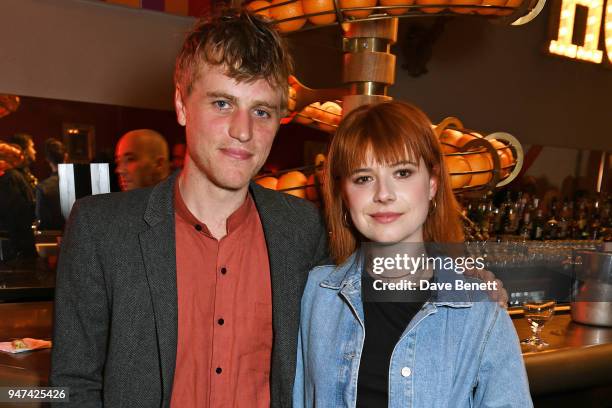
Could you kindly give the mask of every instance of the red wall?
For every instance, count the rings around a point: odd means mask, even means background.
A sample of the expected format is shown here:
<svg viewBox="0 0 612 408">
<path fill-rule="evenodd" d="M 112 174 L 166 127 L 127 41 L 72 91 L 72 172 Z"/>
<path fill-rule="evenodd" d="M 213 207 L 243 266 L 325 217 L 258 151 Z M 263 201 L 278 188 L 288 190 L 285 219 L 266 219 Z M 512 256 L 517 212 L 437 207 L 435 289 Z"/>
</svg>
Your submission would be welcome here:
<svg viewBox="0 0 612 408">
<path fill-rule="evenodd" d="M 62 123 L 72 123 L 95 126 L 95 155 L 104 154 L 113 157 L 115 145 L 121 135 L 130 130 L 141 128 L 152 128 L 165 136 L 170 146 L 184 139 L 184 129 L 176 123 L 174 111 L 133 108 L 99 104 L 29 97 L 22 97 L 20 107 L 15 113 L 0 119 L 0 139 L 5 140 L 15 133 L 28 133 L 33 137 L 37 153 L 36 163 L 30 169 L 41 180 L 49 175 L 50 170 L 44 159 L 44 141 L 51 136 L 62 140 Z M 276 138 L 267 165 L 277 169 L 285 169 L 313 163 L 304 163 L 304 143 L 309 140 L 324 143 L 330 138 L 326 133 L 300 125 L 289 124 L 282 126 Z"/>
<path fill-rule="evenodd" d="M 28 97 L 22 97 L 19 109 L 14 113 L 0 120 L 0 139 L 5 140 L 15 133 L 27 133 L 33 137 L 37 154 L 36 163 L 30 168 L 39 179 L 49 176 L 50 170 L 44 159 L 44 141 L 48 138 L 53 137 L 62 140 L 62 123 L 72 123 L 88 125 L 93 125 L 95 129 L 95 151 L 96 155 L 103 153 L 113 157 L 115 144 L 121 135 L 129 130 L 141 128 L 150 128 L 158 131 L 165 136 L 171 146 L 183 136 L 183 130 L 176 122 L 174 112 L 158 110 L 121 107 L 108 105 Z"/>
</svg>

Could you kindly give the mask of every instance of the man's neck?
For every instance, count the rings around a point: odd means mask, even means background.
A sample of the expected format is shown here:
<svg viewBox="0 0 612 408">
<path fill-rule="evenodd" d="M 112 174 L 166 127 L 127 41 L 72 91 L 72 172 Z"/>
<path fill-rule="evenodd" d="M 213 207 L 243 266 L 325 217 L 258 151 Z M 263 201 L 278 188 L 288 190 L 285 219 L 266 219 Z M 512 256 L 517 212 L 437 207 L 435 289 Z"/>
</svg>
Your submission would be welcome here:
<svg viewBox="0 0 612 408">
<path fill-rule="evenodd" d="M 205 223 L 212 235 L 217 239 L 223 238 L 227 233 L 227 219 L 244 203 L 248 190 L 248 185 L 240 190 L 229 190 L 221 188 L 213 184 L 206 176 L 189 166 L 185 166 L 178 179 L 179 187 L 181 196 L 185 204 L 191 213 L 199 220 Z"/>
</svg>

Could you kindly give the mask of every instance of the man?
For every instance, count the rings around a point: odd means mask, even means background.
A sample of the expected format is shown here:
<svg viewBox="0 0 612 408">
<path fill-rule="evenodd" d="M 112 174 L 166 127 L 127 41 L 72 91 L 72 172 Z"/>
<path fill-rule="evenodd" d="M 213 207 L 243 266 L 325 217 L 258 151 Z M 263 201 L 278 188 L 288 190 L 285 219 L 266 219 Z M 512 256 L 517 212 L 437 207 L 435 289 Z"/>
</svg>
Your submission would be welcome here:
<svg viewBox="0 0 612 408">
<path fill-rule="evenodd" d="M 184 163 L 186 152 L 186 143 L 178 143 L 172 146 L 172 157 L 171 166 L 173 170 L 179 170 L 184 167 Z"/>
<path fill-rule="evenodd" d="M 269 23 L 240 12 L 199 24 L 186 40 L 177 60 L 175 78 L 175 103 L 178 122 L 186 128 L 187 154 L 183 171 L 152 188 L 116 194 L 94 196 L 77 201 L 67 225 L 57 275 L 51 384 L 70 388 L 70 405 L 81 407 L 169 407 L 290 407 L 295 369 L 300 300 L 309 269 L 326 260 L 326 231 L 316 208 L 304 200 L 266 189 L 250 182 L 266 160 L 287 104 L 288 76 L 292 67 L 283 41 Z"/>
<path fill-rule="evenodd" d="M 61 211 L 59 189 L 58 165 L 66 162 L 68 156 L 64 146 L 58 139 L 50 138 L 45 141 L 45 158 L 51 169 L 52 173 L 49 177 L 38 184 L 36 188 L 36 218 L 40 221 L 39 230 L 62 230 L 65 222 Z"/>
<path fill-rule="evenodd" d="M 147 129 L 141 129 L 128 132 L 121 137 L 116 147 L 115 161 L 117 166 L 115 171 L 119 178 L 119 184 L 122 191 L 125 191 L 152 186 L 167 178 L 169 174 L 168 147 L 167 142 L 161 134 L 153 130 Z"/>
<path fill-rule="evenodd" d="M 35 146 L 32 138 L 29 134 L 22 133 L 15 134 L 9 139 L 9 143 L 19 146 L 23 153 L 24 159 L 21 165 L 16 168 L 24 177 L 32 189 L 32 194 L 33 196 L 34 189 L 38 183 L 38 179 L 31 173 L 30 166 L 36 161 L 36 153 Z"/>
<path fill-rule="evenodd" d="M 2 256 L 5 260 L 13 257 L 24 258 L 32 258 L 37 256 L 32 228 L 32 222 L 34 218 L 34 208 L 32 191 L 22 174 L 17 168 L 22 165 L 24 159 L 22 151 L 19 147 L 0 141 L 0 230 L 2 235 L 6 234 L 10 241 L 10 248 Z"/>
</svg>

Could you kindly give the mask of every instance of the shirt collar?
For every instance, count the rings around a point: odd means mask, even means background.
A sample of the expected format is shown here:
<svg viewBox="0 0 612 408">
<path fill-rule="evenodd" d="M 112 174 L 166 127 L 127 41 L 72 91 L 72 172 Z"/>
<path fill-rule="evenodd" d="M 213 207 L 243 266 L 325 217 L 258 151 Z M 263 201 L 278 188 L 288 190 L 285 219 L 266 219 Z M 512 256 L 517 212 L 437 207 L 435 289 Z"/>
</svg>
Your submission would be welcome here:
<svg viewBox="0 0 612 408">
<path fill-rule="evenodd" d="M 226 223 L 227 235 L 238 229 L 242 225 L 245 223 L 249 216 L 256 209 L 250 193 L 248 193 L 243 203 L 236 211 L 229 216 Z M 175 211 L 178 216 L 186 222 L 192 225 L 200 225 L 202 228 L 202 232 L 212 237 L 209 230 L 205 224 L 196 218 L 186 205 L 181 194 L 178 181 L 177 183 L 176 181 L 174 189 L 174 197 Z"/>
</svg>

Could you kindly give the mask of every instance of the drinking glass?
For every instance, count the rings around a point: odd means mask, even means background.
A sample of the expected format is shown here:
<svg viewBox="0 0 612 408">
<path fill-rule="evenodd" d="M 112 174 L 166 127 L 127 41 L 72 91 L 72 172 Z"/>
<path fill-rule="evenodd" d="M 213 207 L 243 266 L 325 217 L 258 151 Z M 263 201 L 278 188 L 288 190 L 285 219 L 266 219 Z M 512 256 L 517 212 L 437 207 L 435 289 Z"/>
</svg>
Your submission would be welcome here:
<svg viewBox="0 0 612 408">
<path fill-rule="evenodd" d="M 530 326 L 532 332 L 531 336 L 521 341 L 521 344 L 525 344 L 540 347 L 544 347 L 549 345 L 540 336 L 542 329 L 548 320 L 552 317 L 556 303 L 555 300 L 528 300 L 523 305 L 524 316 Z"/>
</svg>

